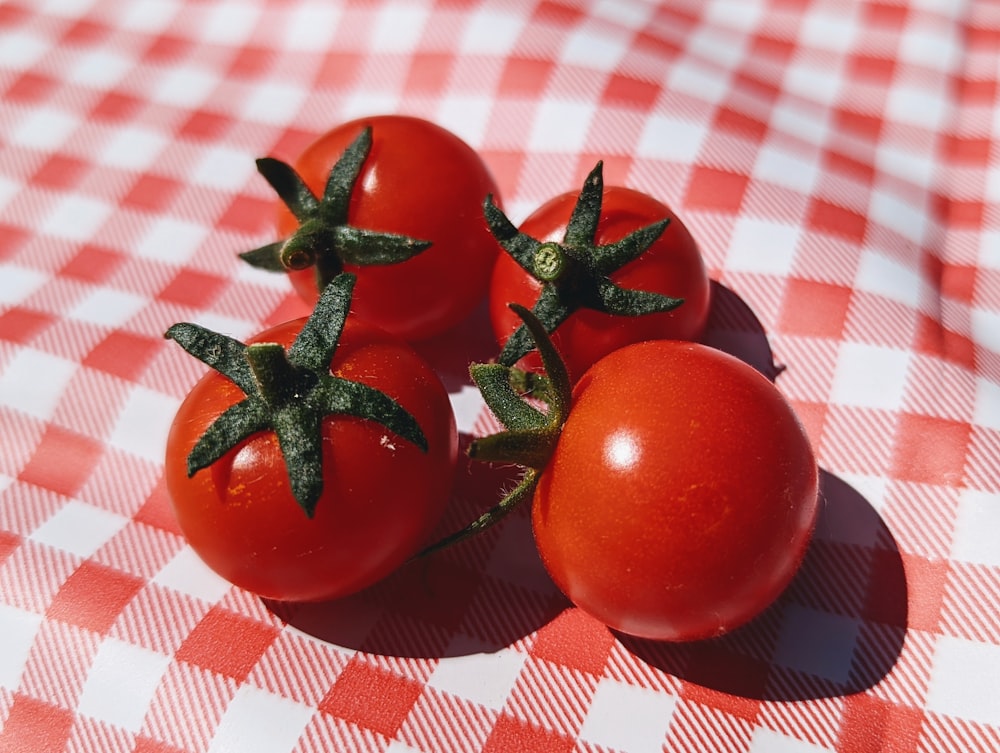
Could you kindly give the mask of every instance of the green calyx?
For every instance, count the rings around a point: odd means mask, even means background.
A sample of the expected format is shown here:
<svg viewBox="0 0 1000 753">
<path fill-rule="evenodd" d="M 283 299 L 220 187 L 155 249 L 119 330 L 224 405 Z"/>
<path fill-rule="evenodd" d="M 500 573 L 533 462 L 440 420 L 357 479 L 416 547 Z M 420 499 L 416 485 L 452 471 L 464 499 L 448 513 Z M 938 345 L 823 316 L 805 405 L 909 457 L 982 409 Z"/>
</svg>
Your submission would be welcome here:
<svg viewBox="0 0 1000 753">
<path fill-rule="evenodd" d="M 287 351 L 278 343 L 257 343 L 249 345 L 191 323 L 174 324 L 164 336 L 175 341 L 189 353 L 231 380 L 247 396 L 223 412 L 196 442 L 186 461 L 189 477 L 212 464 L 256 432 L 274 431 L 284 458 L 293 495 L 308 517 L 312 517 L 323 488 L 322 447 L 322 422 L 326 416 L 349 415 L 377 422 L 427 452 L 428 443 L 416 419 L 393 399 L 377 389 L 333 375 L 329 369 L 348 314 L 355 278 L 346 272 L 334 278 L 321 295 L 315 309 Z"/>
<path fill-rule="evenodd" d="M 523 502 L 533 497 L 540 475 L 551 459 L 570 409 L 572 388 L 565 365 L 542 324 L 532 312 L 516 303 L 509 306 L 521 317 L 526 330 L 537 346 L 546 374 L 529 373 L 500 363 L 472 364 L 470 373 L 490 410 L 504 428 L 501 432 L 472 440 L 468 450 L 470 458 L 479 461 L 519 465 L 525 470 L 519 482 L 500 502 L 464 528 L 427 547 L 417 556 L 425 556 L 465 540 L 489 528 Z M 548 409 L 542 411 L 535 405 L 540 402 Z"/>
<path fill-rule="evenodd" d="M 543 243 L 519 231 L 496 205 L 490 195 L 484 203 L 484 213 L 489 229 L 502 248 L 529 274 L 542 283 L 542 290 L 531 312 L 541 323 L 545 332 L 550 334 L 577 309 L 586 308 L 618 316 L 636 316 L 669 311 L 682 304 L 684 300 L 649 291 L 623 288 L 611 281 L 610 275 L 643 254 L 662 234 L 669 222 L 668 218 L 637 229 L 617 242 L 599 245 L 595 241 L 603 203 L 603 162 L 598 162 L 585 181 L 567 225 L 563 241 Z M 501 364 L 511 366 L 533 348 L 533 339 L 525 323 L 507 341 L 498 358 Z"/>
<path fill-rule="evenodd" d="M 318 290 L 323 290 L 348 264 L 358 266 L 383 265 L 403 262 L 430 247 L 431 242 L 397 234 L 376 231 L 352 226 L 348 222 L 348 211 L 351 197 L 372 144 L 372 128 L 367 126 L 344 152 L 332 168 L 322 197 L 316 197 L 295 170 L 285 162 L 272 158 L 261 158 L 256 161 L 257 169 L 277 193 L 299 223 L 299 227 L 289 238 L 240 254 L 241 258 L 253 266 L 271 271 L 284 272 L 315 267 Z"/>
</svg>

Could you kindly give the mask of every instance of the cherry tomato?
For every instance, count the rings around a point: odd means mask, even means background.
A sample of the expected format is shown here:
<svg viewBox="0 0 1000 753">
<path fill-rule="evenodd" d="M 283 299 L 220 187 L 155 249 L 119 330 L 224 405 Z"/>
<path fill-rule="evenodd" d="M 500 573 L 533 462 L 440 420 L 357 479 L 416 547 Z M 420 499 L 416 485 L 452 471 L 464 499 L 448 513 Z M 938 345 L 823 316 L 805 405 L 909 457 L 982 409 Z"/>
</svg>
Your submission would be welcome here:
<svg viewBox="0 0 1000 753">
<path fill-rule="evenodd" d="M 468 315 L 485 296 L 498 249 L 484 222 L 481 206 L 484 198 L 499 191 L 489 170 L 477 152 L 450 131 L 423 119 L 398 115 L 383 115 L 346 122 L 323 134 L 302 153 L 292 166 L 315 194 L 322 195 L 332 166 L 366 126 L 371 126 L 371 148 L 350 197 L 348 220 L 352 226 L 403 235 L 433 244 L 405 262 L 381 266 L 344 266 L 347 271 L 359 274 L 353 303 L 357 313 L 377 325 L 408 340 L 422 339 L 448 330 Z M 289 272 L 294 288 L 309 303 L 317 299 L 317 281 L 313 268 Z M 287 206 L 279 206 L 277 228 L 283 237 L 293 234 L 299 224 Z"/>
<path fill-rule="evenodd" d="M 771 382 L 739 359 L 701 344 L 675 341 L 652 341 L 624 347 L 596 363 L 574 386 L 571 407 L 552 455 L 540 475 L 532 503 L 533 532 L 541 559 L 556 584 L 576 605 L 616 630 L 639 637 L 675 641 L 715 637 L 744 623 L 766 608 L 787 586 L 803 558 L 817 516 L 818 469 L 807 435 L 787 402 Z"/>
<path fill-rule="evenodd" d="M 660 202 L 646 194 L 625 187 L 608 186 L 603 189 L 603 203 L 594 241 L 597 246 L 615 242 L 641 227 L 669 218 L 669 223 L 663 232 L 642 255 L 611 274 L 609 279 L 623 288 L 647 291 L 684 299 L 684 303 L 671 311 L 634 316 L 618 316 L 586 308 L 579 308 L 554 330 L 552 337 L 574 379 L 602 357 L 627 344 L 652 339 L 697 340 L 704 331 L 710 304 L 710 285 L 705 266 L 694 239 L 678 217 Z M 538 299 L 544 284 L 523 269 L 509 254 L 501 253 L 497 259 L 490 282 L 489 313 L 495 337 L 502 346 L 523 321 L 507 305 L 512 302 L 531 308 Z M 562 242 L 579 193 L 567 193 L 554 198 L 540 207 L 520 225 L 520 232 L 542 242 Z M 522 367 L 538 371 L 539 364 L 537 353 L 532 352 L 519 361 Z"/>
<path fill-rule="evenodd" d="M 325 600 L 353 593 L 383 578 L 410 557 L 429 536 L 449 500 L 457 452 L 457 432 L 447 393 L 430 367 L 404 341 L 352 315 L 346 321 L 330 365 L 330 374 L 380 390 L 415 418 L 426 440 L 426 451 L 374 421 L 338 413 L 321 420 L 322 490 L 310 517 L 294 497 L 285 460 L 274 431 L 259 431 L 242 441 L 209 466 L 189 476 L 186 461 L 197 441 L 222 413 L 245 398 L 244 391 L 216 370 L 205 375 L 183 400 L 169 433 L 165 469 L 167 486 L 182 531 L 192 547 L 212 569 L 237 586 L 269 599 L 299 601 Z M 302 319 L 275 326 L 252 339 L 249 343 L 276 343 L 288 348 L 308 320 Z"/>
</svg>

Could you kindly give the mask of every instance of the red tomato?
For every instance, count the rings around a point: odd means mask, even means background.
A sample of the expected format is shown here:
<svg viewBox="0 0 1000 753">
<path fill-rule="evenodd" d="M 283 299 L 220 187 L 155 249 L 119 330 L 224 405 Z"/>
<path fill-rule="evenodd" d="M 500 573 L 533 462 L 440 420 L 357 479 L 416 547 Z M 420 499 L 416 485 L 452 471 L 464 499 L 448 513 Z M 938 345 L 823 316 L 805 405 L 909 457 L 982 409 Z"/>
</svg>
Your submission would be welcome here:
<svg viewBox="0 0 1000 753">
<path fill-rule="evenodd" d="M 499 191 L 489 170 L 478 154 L 454 134 L 437 125 L 418 118 L 396 115 L 384 115 L 351 121 L 333 128 L 309 146 L 292 166 L 314 193 L 321 196 L 332 166 L 367 124 L 372 127 L 372 146 L 351 196 L 347 219 L 352 226 L 404 235 L 433 243 L 430 247 L 405 262 L 384 266 L 344 267 L 358 276 L 353 305 L 358 315 L 389 331 L 412 341 L 438 334 L 457 324 L 484 299 L 498 248 L 483 220 L 481 205 L 486 195 Z M 307 302 L 315 302 L 318 288 L 312 268 L 289 272 L 294 287 Z M 278 231 L 285 238 L 299 226 L 287 206 L 279 206 Z"/>
<path fill-rule="evenodd" d="M 572 406 L 551 459 L 541 474 L 532 507 L 533 530 L 539 553 L 554 582 L 575 604 L 614 629 L 643 638 L 677 641 L 715 637 L 746 622 L 767 607 L 787 586 L 803 558 L 814 527 L 818 504 L 818 469 L 807 434 L 774 384 L 739 359 L 704 345 L 674 341 L 653 341 L 625 347 L 596 363 L 574 387 Z"/>
<path fill-rule="evenodd" d="M 233 382 L 213 370 L 200 380 L 182 403 L 169 433 L 165 469 L 167 485 L 181 529 L 192 547 L 212 569 L 234 584 L 266 598 L 297 601 L 325 600 L 353 593 L 383 578 L 409 558 L 429 536 L 449 500 L 457 451 L 457 432 L 447 393 L 430 367 L 403 341 L 353 316 L 348 317 L 331 364 L 332 374 L 381 390 L 416 418 L 429 444 L 426 452 L 377 423 L 345 415 L 329 416 L 322 421 L 324 488 L 310 519 L 292 496 L 286 466 L 274 432 L 266 431 L 252 435 L 209 467 L 188 477 L 185 462 L 197 440 L 220 414 L 246 396 Z M 256 336 L 251 342 L 276 342 L 287 348 L 304 324 L 304 319 L 280 325 Z"/>
<path fill-rule="evenodd" d="M 639 228 L 666 218 L 671 218 L 664 232 L 643 255 L 610 275 L 610 279 L 625 288 L 644 290 L 684 299 L 684 303 L 672 311 L 633 317 L 622 317 L 583 308 L 577 310 L 552 333 L 552 339 L 562 355 L 572 378 L 576 378 L 600 358 L 627 344 L 652 339 L 697 340 L 704 330 L 710 305 L 710 285 L 704 263 L 694 240 L 679 218 L 660 202 L 644 193 L 623 187 L 609 186 L 604 189 L 602 210 L 595 241 L 599 245 L 615 242 Z M 523 269 L 505 252 L 497 258 L 491 280 L 489 298 L 489 314 L 496 339 L 502 345 L 523 322 L 507 305 L 512 302 L 531 308 L 538 298 L 542 284 Z M 550 200 L 529 216 L 519 227 L 520 232 L 542 242 L 562 242 L 578 193 L 568 193 Z M 523 367 L 539 370 L 538 354 L 533 352 L 520 361 Z"/>
</svg>

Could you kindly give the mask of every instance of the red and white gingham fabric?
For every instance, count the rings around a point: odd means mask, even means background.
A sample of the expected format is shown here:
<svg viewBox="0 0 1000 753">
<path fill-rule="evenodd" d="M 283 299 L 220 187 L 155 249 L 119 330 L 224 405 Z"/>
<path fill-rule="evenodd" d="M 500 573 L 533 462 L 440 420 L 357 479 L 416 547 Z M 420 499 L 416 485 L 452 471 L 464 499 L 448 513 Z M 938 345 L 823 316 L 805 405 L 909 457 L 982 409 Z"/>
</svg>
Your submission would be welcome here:
<svg viewBox="0 0 1000 753">
<path fill-rule="evenodd" d="M 2 0 L 0 18 L 0 751 L 137 753 L 478 752 L 930 753 L 1000 751 L 1000 2 L 986 0 Z M 485 155 L 515 221 L 555 194 L 574 189 L 598 158 L 609 181 L 648 191 L 679 211 L 700 244 L 717 285 L 709 341 L 774 372 L 814 439 L 822 469 L 823 513 L 804 569 L 781 600 L 757 622 L 719 641 L 677 646 L 622 639 L 566 604 L 540 569 L 525 515 L 341 604 L 291 608 L 265 604 L 210 575 L 180 536 L 160 479 L 166 431 L 179 401 L 204 368 L 161 336 L 174 321 L 195 321 L 238 337 L 303 311 L 283 277 L 249 269 L 235 254 L 273 239 L 271 191 L 255 171 L 253 158 L 269 154 L 289 159 L 322 130 L 351 117 L 388 112 L 419 114 L 456 132 Z M 461 429 L 468 435 L 489 427 L 464 371 L 468 360 L 493 354 L 480 317 L 454 335 L 422 346 L 449 381 Z M 463 476 L 444 529 L 490 504 L 506 477 L 476 467 Z"/>
</svg>

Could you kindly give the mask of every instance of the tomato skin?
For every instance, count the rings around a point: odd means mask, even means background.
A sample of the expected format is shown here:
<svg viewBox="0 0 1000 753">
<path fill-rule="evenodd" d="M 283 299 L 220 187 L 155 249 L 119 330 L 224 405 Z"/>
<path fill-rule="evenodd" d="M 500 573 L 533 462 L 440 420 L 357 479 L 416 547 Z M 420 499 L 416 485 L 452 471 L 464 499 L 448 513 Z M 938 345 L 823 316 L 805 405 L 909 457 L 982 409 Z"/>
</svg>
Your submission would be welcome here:
<svg viewBox="0 0 1000 753">
<path fill-rule="evenodd" d="M 353 191 L 348 212 L 348 223 L 359 227 L 404 235 L 434 243 L 431 247 L 403 263 L 361 268 L 346 264 L 345 269 L 358 275 L 353 302 L 354 311 L 369 321 L 408 340 L 422 339 L 446 331 L 468 315 L 485 295 L 498 248 L 483 219 L 482 204 L 487 195 L 500 193 L 488 168 L 477 153 L 460 138 L 440 126 L 418 118 L 399 115 L 382 115 L 345 122 L 324 133 L 301 154 L 293 166 L 314 193 L 321 196 L 332 166 L 367 124 L 372 127 L 372 146 Z M 289 272 L 294 289 L 311 305 L 319 296 L 313 269 Z M 288 237 L 299 225 L 283 203 L 278 209 L 277 226 L 282 237 Z"/>
<path fill-rule="evenodd" d="M 600 358 L 625 345 L 651 339 L 697 340 L 704 331 L 710 307 L 710 283 L 702 257 L 690 232 L 670 209 L 649 195 L 625 187 L 607 186 L 604 190 L 602 211 L 595 242 L 601 245 L 617 241 L 638 228 L 669 217 L 670 222 L 660 238 L 641 256 L 610 275 L 610 279 L 626 288 L 646 290 L 685 299 L 684 303 L 673 311 L 634 317 L 622 317 L 585 309 L 578 309 L 554 331 L 552 339 L 566 362 L 571 378 L 576 378 Z M 526 272 L 507 253 L 501 253 L 496 261 L 490 282 L 489 313 L 494 335 L 502 346 L 522 321 L 507 305 L 513 302 L 532 308 L 541 290 L 541 283 Z M 520 225 L 519 230 L 541 242 L 562 242 L 578 193 L 568 193 L 556 197 L 542 205 Z M 541 365 L 534 351 L 521 360 L 520 365 L 537 371 Z"/>
<path fill-rule="evenodd" d="M 166 483 L 181 530 L 206 564 L 233 584 L 266 598 L 291 601 L 323 601 L 353 593 L 383 578 L 414 554 L 429 536 L 448 502 L 457 455 L 457 430 L 447 394 L 434 372 L 405 342 L 351 315 L 347 320 L 330 368 L 335 374 L 377 388 L 393 398 L 417 419 L 430 445 L 427 453 L 372 421 L 339 415 L 324 419 L 324 490 L 311 520 L 293 498 L 284 461 L 273 431 L 254 434 L 210 467 L 187 478 L 186 459 L 195 442 L 222 411 L 245 397 L 240 389 L 216 371 L 208 372 L 183 400 L 169 433 L 165 466 Z M 255 337 L 249 342 L 277 342 L 287 347 L 306 321 L 302 319 L 279 325 Z"/>
<path fill-rule="evenodd" d="M 542 474 L 533 500 L 532 522 L 539 553 L 555 584 L 579 607 L 618 631 L 644 638 L 673 641 L 701 639 L 719 635 L 748 621 L 772 602 L 790 582 L 806 551 L 818 511 L 818 469 L 807 434 L 773 383 L 735 357 L 700 344 L 671 341 L 653 341 L 625 347 L 595 364 L 574 387 L 574 402 L 552 458 Z"/>
</svg>

